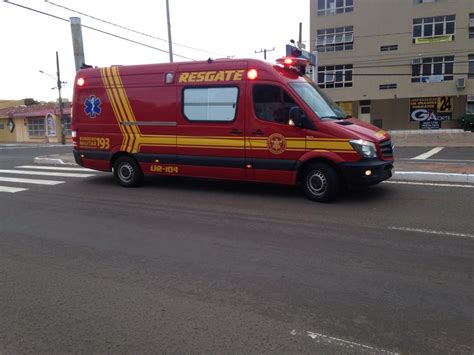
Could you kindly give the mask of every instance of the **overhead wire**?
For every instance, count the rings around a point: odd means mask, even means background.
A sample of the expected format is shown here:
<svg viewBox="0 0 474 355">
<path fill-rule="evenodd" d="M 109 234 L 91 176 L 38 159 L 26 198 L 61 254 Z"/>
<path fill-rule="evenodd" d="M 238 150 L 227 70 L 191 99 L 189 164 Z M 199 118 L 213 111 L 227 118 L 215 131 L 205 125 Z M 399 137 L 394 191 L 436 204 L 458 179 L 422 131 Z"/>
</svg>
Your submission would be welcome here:
<svg viewBox="0 0 474 355">
<path fill-rule="evenodd" d="M 109 32 L 93 27 L 82 24 L 81 27 L 91 30 L 110 36 L 136 44 L 145 47 L 152 49 L 157 50 L 164 53 L 169 53 L 169 51 L 156 47 L 122 36 Z M 56 15 L 39 10 L 23 5 L 15 3 L 9 0 L 2 0 L 6 3 L 31 11 L 47 16 L 70 23 L 70 20 L 60 17 Z M 195 61 L 195 59 L 182 55 L 175 53 L 173 55 L 181 58 L 190 60 Z"/>
<path fill-rule="evenodd" d="M 48 4 L 68 11 L 74 13 L 78 14 L 115 27 L 137 34 L 150 38 L 169 43 L 169 41 L 165 39 L 140 31 L 106 20 L 88 14 L 65 6 L 60 4 L 58 4 L 49 0 L 43 0 Z M 179 46 L 188 49 L 201 52 L 203 53 L 214 54 L 221 56 L 226 57 L 226 55 L 186 45 L 178 43 L 172 41 L 171 44 Z"/>
</svg>

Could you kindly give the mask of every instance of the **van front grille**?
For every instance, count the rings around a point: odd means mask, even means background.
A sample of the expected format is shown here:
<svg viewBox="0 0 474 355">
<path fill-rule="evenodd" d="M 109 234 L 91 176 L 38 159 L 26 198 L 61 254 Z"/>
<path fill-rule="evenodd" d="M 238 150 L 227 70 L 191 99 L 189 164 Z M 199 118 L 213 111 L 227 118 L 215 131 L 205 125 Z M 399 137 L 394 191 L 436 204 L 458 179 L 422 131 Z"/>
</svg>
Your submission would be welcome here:
<svg viewBox="0 0 474 355">
<path fill-rule="evenodd" d="M 382 154 L 384 158 L 393 158 L 393 150 L 392 143 L 390 139 L 380 142 L 380 147 Z"/>
</svg>

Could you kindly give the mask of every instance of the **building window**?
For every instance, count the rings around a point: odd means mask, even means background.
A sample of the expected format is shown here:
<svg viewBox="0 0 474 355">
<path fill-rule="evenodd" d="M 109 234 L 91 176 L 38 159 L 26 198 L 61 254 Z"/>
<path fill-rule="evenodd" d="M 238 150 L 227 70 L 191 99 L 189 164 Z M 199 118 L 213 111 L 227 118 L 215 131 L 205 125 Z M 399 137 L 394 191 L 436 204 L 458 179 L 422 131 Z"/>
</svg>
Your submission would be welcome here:
<svg viewBox="0 0 474 355">
<path fill-rule="evenodd" d="M 27 122 L 28 134 L 31 137 L 44 137 L 45 135 L 45 119 L 43 118 L 28 118 Z"/>
<path fill-rule="evenodd" d="M 370 114 L 371 112 L 371 101 L 369 100 L 361 100 L 363 101 L 359 101 L 359 109 L 361 114 Z"/>
<path fill-rule="evenodd" d="M 341 13 L 352 12 L 354 5 L 353 6 L 354 0 L 318 0 L 318 16 L 332 15 Z"/>
<path fill-rule="evenodd" d="M 186 118 L 191 121 L 202 121 L 206 122 L 210 121 L 227 122 L 233 121 L 235 118 L 238 94 L 238 88 L 234 87 L 227 87 L 223 88 L 190 88 L 184 89 L 183 98 L 183 111 Z"/>
<path fill-rule="evenodd" d="M 467 102 L 466 113 L 469 114 L 474 114 L 474 95 L 468 95 L 467 98 Z"/>
<path fill-rule="evenodd" d="M 438 0 L 414 0 L 414 2 L 413 0 L 414 4 L 418 4 L 433 3 L 437 1 Z"/>
<path fill-rule="evenodd" d="M 70 136 L 72 131 L 71 126 L 71 116 L 69 115 L 64 115 L 63 118 L 64 125 L 64 129 L 65 135 L 66 135 Z"/>
<path fill-rule="evenodd" d="M 468 79 L 474 79 L 474 54 L 472 54 L 468 56 L 468 61 L 469 65 L 468 66 Z"/>
<path fill-rule="evenodd" d="M 424 42 L 418 39 L 426 38 L 437 38 L 442 37 L 451 36 L 450 40 L 454 39 L 455 31 L 455 15 L 449 15 L 447 16 L 442 16 L 421 18 L 413 19 L 413 43 L 422 43 Z"/>
<path fill-rule="evenodd" d="M 351 64 L 346 65 L 342 65 L 322 66 L 318 67 L 318 83 L 319 87 L 324 88 L 332 88 L 353 87 L 352 76 L 353 65 Z"/>
<path fill-rule="evenodd" d="M 469 38 L 474 38 L 474 13 L 471 13 L 469 16 Z"/>
<path fill-rule="evenodd" d="M 347 26 L 345 27 L 317 30 L 317 50 L 320 52 L 329 52 L 349 50 L 353 50 L 353 42 L 354 38 L 353 33 L 353 26 Z"/>
<path fill-rule="evenodd" d="M 380 47 L 380 51 L 394 51 L 398 50 L 398 45 L 385 45 Z"/>
<path fill-rule="evenodd" d="M 397 84 L 395 83 L 391 83 L 393 84 L 383 84 L 379 85 L 379 89 L 382 90 L 395 89 L 397 88 Z"/>
<path fill-rule="evenodd" d="M 413 60 L 412 69 L 412 82 L 418 82 L 429 83 L 446 81 L 453 80 L 454 62 L 454 56 L 443 56 L 445 57 L 419 58 Z"/>
</svg>

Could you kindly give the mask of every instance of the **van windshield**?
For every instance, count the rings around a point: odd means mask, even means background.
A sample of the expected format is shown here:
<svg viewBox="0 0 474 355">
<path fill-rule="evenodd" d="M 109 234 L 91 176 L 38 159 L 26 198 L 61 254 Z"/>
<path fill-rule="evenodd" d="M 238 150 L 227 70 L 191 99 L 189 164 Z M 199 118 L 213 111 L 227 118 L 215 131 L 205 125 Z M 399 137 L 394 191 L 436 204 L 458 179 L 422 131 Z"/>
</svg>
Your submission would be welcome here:
<svg viewBox="0 0 474 355">
<path fill-rule="evenodd" d="M 297 93 L 300 97 L 312 110 L 321 120 L 341 119 L 345 119 L 347 116 L 344 111 L 340 108 L 325 94 L 313 83 L 309 81 L 300 81 L 298 82 L 291 82 L 290 85 Z"/>
</svg>

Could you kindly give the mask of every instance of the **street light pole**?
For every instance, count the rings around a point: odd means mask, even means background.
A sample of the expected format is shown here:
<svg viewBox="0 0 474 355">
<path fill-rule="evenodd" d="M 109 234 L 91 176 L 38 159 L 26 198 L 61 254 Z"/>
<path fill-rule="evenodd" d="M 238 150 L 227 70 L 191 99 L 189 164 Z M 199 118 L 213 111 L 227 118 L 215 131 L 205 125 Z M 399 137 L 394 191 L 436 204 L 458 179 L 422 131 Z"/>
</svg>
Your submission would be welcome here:
<svg viewBox="0 0 474 355">
<path fill-rule="evenodd" d="M 58 51 L 56 51 L 56 55 L 57 73 L 57 84 L 59 99 L 58 97 L 60 113 L 61 133 L 61 144 L 65 144 L 65 126 L 63 110 L 63 106 L 61 92 L 62 85 L 60 77 L 60 73 L 59 60 Z"/>
<path fill-rule="evenodd" d="M 172 47 L 171 28 L 170 17 L 169 4 L 169 0 L 166 0 L 167 19 L 168 33 L 169 52 L 170 62 L 171 64 L 173 61 L 173 51 Z"/>
</svg>

